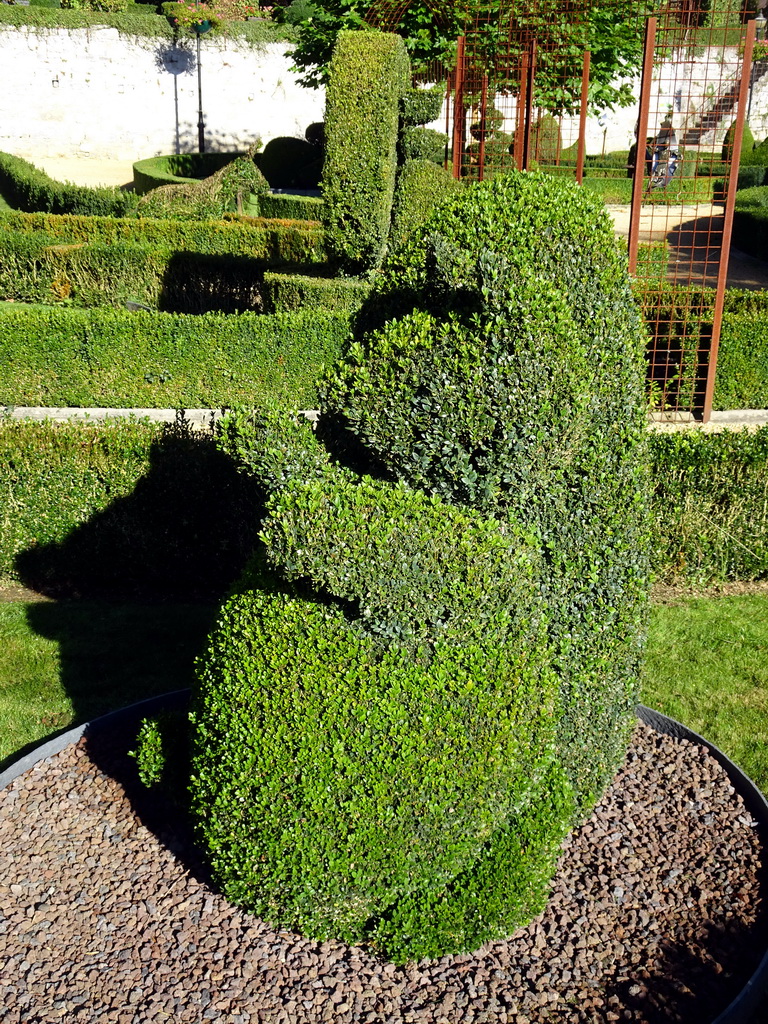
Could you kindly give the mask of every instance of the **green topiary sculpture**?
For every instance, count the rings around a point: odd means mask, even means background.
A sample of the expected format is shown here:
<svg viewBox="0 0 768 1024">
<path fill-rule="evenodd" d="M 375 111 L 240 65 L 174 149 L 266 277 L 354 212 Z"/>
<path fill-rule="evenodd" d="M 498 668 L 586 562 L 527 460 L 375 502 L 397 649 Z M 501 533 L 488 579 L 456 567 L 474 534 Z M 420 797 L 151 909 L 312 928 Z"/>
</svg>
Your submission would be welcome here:
<svg viewBox="0 0 768 1024">
<path fill-rule="evenodd" d="M 368 943 L 397 961 L 470 948 L 510 933 L 542 909 L 562 836 L 592 804 L 620 760 L 632 721 L 647 574 L 647 538 L 642 461 L 644 399 L 640 321 L 607 216 L 575 185 L 541 175 L 516 174 L 458 191 L 384 265 L 376 294 L 360 315 L 348 354 L 328 375 L 318 432 L 286 414 L 232 414 L 225 428 L 225 444 L 268 495 L 260 552 L 223 610 L 202 663 L 192 711 L 192 809 L 216 879 L 229 898 L 274 923 L 317 937 Z"/>
</svg>

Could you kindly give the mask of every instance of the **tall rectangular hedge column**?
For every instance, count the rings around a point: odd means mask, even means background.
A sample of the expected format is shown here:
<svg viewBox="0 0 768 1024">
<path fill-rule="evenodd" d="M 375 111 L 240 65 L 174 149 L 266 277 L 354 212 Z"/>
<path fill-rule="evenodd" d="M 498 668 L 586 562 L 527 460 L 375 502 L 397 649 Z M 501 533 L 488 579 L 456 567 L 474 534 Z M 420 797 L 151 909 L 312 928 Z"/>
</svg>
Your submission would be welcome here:
<svg viewBox="0 0 768 1024">
<path fill-rule="evenodd" d="M 410 86 L 410 66 L 402 37 L 371 31 L 346 31 L 339 34 L 331 63 L 326 103 L 326 155 L 323 174 L 324 220 L 328 256 L 343 270 L 355 274 L 379 265 L 383 256 L 389 229 L 396 174 L 400 98 Z"/>
</svg>

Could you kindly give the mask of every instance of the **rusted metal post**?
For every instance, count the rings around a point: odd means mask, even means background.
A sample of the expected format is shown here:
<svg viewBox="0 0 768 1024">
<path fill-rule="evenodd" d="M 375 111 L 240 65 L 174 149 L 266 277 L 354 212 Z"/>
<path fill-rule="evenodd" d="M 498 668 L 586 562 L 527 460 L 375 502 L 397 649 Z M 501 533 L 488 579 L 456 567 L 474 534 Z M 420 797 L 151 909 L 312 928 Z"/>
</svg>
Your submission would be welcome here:
<svg viewBox="0 0 768 1024">
<path fill-rule="evenodd" d="M 453 147 L 452 156 L 453 164 L 452 171 L 454 179 L 459 179 L 461 175 L 461 168 L 464 145 L 464 125 L 465 121 L 463 103 L 465 66 L 465 45 L 466 41 L 464 36 L 460 36 L 457 41 L 456 63 L 454 89 L 453 126 Z"/>
<path fill-rule="evenodd" d="M 529 80 L 529 71 L 530 55 L 527 49 L 522 55 L 520 70 L 520 84 L 518 94 L 516 124 L 513 153 L 514 164 L 517 170 L 523 170 L 526 151 L 526 139 L 525 132 L 527 104 L 527 95 Z"/>
<path fill-rule="evenodd" d="M 737 187 L 741 147 L 752 67 L 752 61 L 755 37 L 755 22 L 753 18 L 746 25 L 739 92 L 738 96 L 727 192 L 725 199 L 724 221 L 713 315 L 712 334 L 707 371 L 707 381 L 701 417 L 703 423 L 707 423 L 711 417 L 725 291 L 727 278 L 735 198 Z"/>
<path fill-rule="evenodd" d="M 588 93 L 590 66 L 591 55 L 589 51 L 585 51 L 583 57 L 582 77 L 579 119 L 579 130 L 577 150 L 576 181 L 581 185 L 583 178 L 586 126 L 588 106 Z"/>
<path fill-rule="evenodd" d="M 481 97 L 479 125 L 480 136 L 478 150 L 478 179 L 482 182 L 484 175 L 485 151 L 486 132 L 487 118 L 486 120 L 487 109 L 488 75 L 484 74 L 482 78 Z"/>
<path fill-rule="evenodd" d="M 523 152 L 521 170 L 528 170 L 530 158 L 530 141 L 533 111 L 533 99 L 536 59 L 537 55 L 537 40 L 531 39 L 527 72 L 527 81 L 525 111 Z"/>
<path fill-rule="evenodd" d="M 640 105 L 637 128 L 635 164 L 634 168 L 628 244 L 629 271 L 632 275 L 636 272 L 638 249 L 640 216 L 642 200 L 643 183 L 645 171 L 645 157 L 653 66 L 653 61 L 656 36 L 657 20 L 654 16 L 646 20 Z"/>
<path fill-rule="evenodd" d="M 450 123 L 451 80 L 451 75 L 448 74 L 446 80 L 445 111 L 445 134 L 446 138 L 444 156 L 444 168 L 447 172 L 449 163 L 449 139 L 451 138 Z"/>
</svg>

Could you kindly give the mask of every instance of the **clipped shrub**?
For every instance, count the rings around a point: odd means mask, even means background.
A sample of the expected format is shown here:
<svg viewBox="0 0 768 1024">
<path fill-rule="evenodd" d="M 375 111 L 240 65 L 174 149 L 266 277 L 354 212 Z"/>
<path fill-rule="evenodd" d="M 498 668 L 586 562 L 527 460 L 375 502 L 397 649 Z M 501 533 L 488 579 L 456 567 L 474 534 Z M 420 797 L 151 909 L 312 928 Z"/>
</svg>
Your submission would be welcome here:
<svg viewBox="0 0 768 1024">
<path fill-rule="evenodd" d="M 559 121 L 550 114 L 545 114 L 531 126 L 530 143 L 530 152 L 533 158 L 540 164 L 557 164 L 562 145 Z"/>
<path fill-rule="evenodd" d="M 543 907 L 561 836 L 598 796 L 623 756 L 634 713 L 648 567 L 643 465 L 644 409 L 641 324 L 608 216 L 581 190 L 541 175 L 512 175 L 450 196 L 405 246 L 387 257 L 344 357 L 326 376 L 318 430 L 280 413 L 234 414 L 224 425 L 224 442 L 268 495 L 259 553 L 228 601 L 203 659 L 192 711 L 192 808 L 217 881 L 229 898 L 273 922 L 317 937 L 369 942 L 397 961 L 470 948 L 509 933 Z"/>
<path fill-rule="evenodd" d="M 305 139 L 285 137 L 271 139 L 266 145 L 260 159 L 260 170 L 272 188 L 289 188 L 308 189 L 318 187 L 322 172 L 323 157 L 317 146 Z"/>
<path fill-rule="evenodd" d="M 736 409 L 768 409 L 768 301 L 761 312 L 724 313 L 722 324 L 712 408 L 719 410 Z"/>
<path fill-rule="evenodd" d="M 91 188 L 56 181 L 27 161 L 5 153 L 0 153 L 0 194 L 12 208 L 30 212 L 40 211 L 49 213 L 112 216 L 120 217 L 132 213 L 139 199 L 131 193 L 115 188 Z"/>
<path fill-rule="evenodd" d="M 427 220 L 437 205 L 462 185 L 440 166 L 428 160 L 410 160 L 405 163 L 399 172 L 392 213 L 392 222 L 389 241 L 390 247 L 396 247 L 404 243 L 411 234 Z"/>
<path fill-rule="evenodd" d="M 579 186 L 539 173 L 502 176 L 446 199 L 412 240 L 391 255 L 379 286 L 357 318 L 357 339 L 321 394 L 322 406 L 348 426 L 387 474 L 491 515 L 510 515 L 537 528 L 549 553 L 553 644 L 564 651 L 563 690 L 566 708 L 560 731 L 564 764 L 584 806 L 600 791 L 622 755 L 625 724 L 635 678 L 636 602 L 645 582 L 645 529 L 631 510 L 641 505 L 637 460 L 643 421 L 643 333 L 612 227 L 602 208 Z M 601 510 L 601 527 L 581 527 L 576 509 L 581 501 Z M 594 614 L 615 625 L 598 638 L 591 627 Z M 461 337 L 461 359 L 445 365 Z M 587 578 L 600 578 L 593 594 L 584 589 Z M 537 399 L 546 373 L 546 401 Z"/>
<path fill-rule="evenodd" d="M 269 192 L 269 186 L 264 176 L 253 160 L 254 151 L 250 150 L 244 155 L 236 158 L 200 182 L 172 184 L 158 187 L 140 198 L 136 207 L 137 216 L 179 219 L 205 220 L 221 218 L 225 212 L 243 212 L 244 204 L 248 201 L 252 210 L 253 198 Z"/>
<path fill-rule="evenodd" d="M 193 153 L 158 156 L 138 161 L 133 164 L 133 172 L 134 190 L 138 195 L 142 195 L 154 188 L 169 184 L 188 184 L 204 179 L 244 154 L 240 151 L 231 153 Z"/>
<path fill-rule="evenodd" d="M 438 119 L 442 109 L 444 98 L 444 90 L 439 86 L 433 86 L 428 88 L 412 88 L 405 92 L 401 100 L 401 118 L 404 126 L 417 126 L 432 123 Z"/>
<path fill-rule="evenodd" d="M 168 408 L 218 408 L 241 402 L 261 403 L 271 401 L 304 408 L 317 407 L 317 384 L 322 365 L 336 359 L 348 330 L 349 314 L 342 309 L 335 312 L 318 302 L 316 307 L 264 316 L 246 312 L 236 317 L 212 313 L 195 316 L 102 309 L 85 310 L 62 307 L 26 309 L 16 304 L 0 313 L 0 405 Z"/>
<path fill-rule="evenodd" d="M 321 221 L 323 214 L 323 201 L 320 197 L 273 193 L 258 197 L 258 212 L 260 216 L 271 219 Z"/>
<path fill-rule="evenodd" d="M 401 135 L 400 144 L 403 162 L 407 160 L 428 160 L 440 165 L 444 162 L 448 138 L 446 134 L 430 129 L 418 127 L 404 129 Z"/>
<path fill-rule="evenodd" d="M 743 251 L 760 259 L 768 259 L 768 186 L 753 187 L 738 191 L 735 198 L 732 234 L 733 244 Z"/>
<path fill-rule="evenodd" d="M 750 162 L 752 152 L 755 147 L 755 141 L 748 124 L 745 121 L 743 128 L 740 152 L 740 160 L 746 163 Z M 723 139 L 721 154 L 723 161 L 730 164 L 733 156 L 733 149 L 736 126 L 735 121 L 728 128 Z"/>
<path fill-rule="evenodd" d="M 383 257 L 389 229 L 397 166 L 397 148 L 400 100 L 410 85 L 408 57 L 401 36 L 372 32 L 343 31 L 339 34 L 331 63 L 326 103 L 326 151 L 322 187 L 324 200 L 323 215 L 328 255 L 342 271 L 355 274 L 378 265 Z"/>
<path fill-rule="evenodd" d="M 325 309 L 352 313 L 358 309 L 371 289 L 368 282 L 350 278 L 332 278 L 313 276 L 292 271 L 283 273 L 276 271 L 265 271 L 262 289 L 263 305 L 265 313 L 295 310 L 309 312 L 314 309 Z"/>
</svg>

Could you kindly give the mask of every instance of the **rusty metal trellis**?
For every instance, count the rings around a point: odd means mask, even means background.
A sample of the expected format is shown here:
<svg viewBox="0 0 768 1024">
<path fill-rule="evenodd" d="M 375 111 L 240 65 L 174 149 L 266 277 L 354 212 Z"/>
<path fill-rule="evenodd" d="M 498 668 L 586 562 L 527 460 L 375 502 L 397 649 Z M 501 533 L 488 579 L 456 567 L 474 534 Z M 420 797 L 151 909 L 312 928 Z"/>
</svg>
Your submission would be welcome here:
<svg viewBox="0 0 768 1024">
<path fill-rule="evenodd" d="M 752 62 L 755 18 L 743 0 L 688 0 L 459 0 L 453 5 L 422 0 L 442 24 L 460 25 L 452 65 L 420 74 L 420 81 L 444 82 L 446 95 L 443 125 L 451 140 L 446 146 L 446 164 L 457 178 L 482 180 L 509 169 L 541 169 L 556 176 L 571 177 L 604 199 L 619 231 L 627 236 L 630 268 L 649 331 L 648 358 L 649 395 L 658 417 L 708 419 L 712 404 L 742 132 L 747 108 L 757 122 L 761 105 L 752 99 L 764 77 L 768 87 L 768 54 Z M 606 88 L 603 47 L 611 24 L 621 25 L 625 74 L 611 84 L 621 90 L 621 104 L 600 103 Z M 375 0 L 366 20 L 386 30 L 396 30 L 411 5 L 409 0 Z"/>
</svg>

